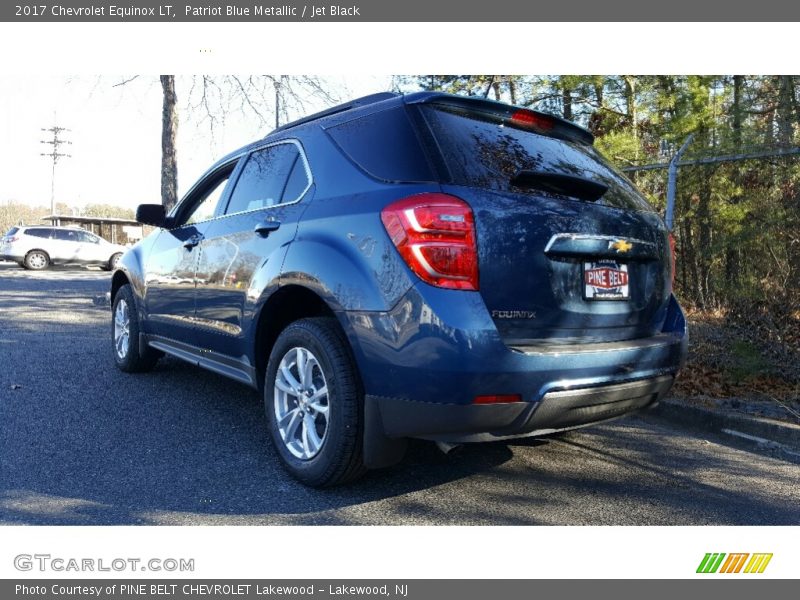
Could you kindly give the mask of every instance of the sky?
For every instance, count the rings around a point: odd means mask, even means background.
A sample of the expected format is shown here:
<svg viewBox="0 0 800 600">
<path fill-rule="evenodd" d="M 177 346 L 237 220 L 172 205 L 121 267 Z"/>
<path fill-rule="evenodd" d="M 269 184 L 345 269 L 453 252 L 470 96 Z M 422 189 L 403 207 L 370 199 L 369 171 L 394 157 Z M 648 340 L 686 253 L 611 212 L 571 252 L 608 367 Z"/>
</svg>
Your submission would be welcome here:
<svg viewBox="0 0 800 600">
<path fill-rule="evenodd" d="M 0 80 L 0 161 L 3 166 L 0 181 L 0 203 L 12 201 L 33 205 L 50 206 L 52 159 L 39 155 L 53 147 L 40 142 L 52 138 L 52 133 L 40 131 L 54 125 L 69 128 L 60 136 L 72 143 L 59 149 L 72 157 L 59 159 L 55 176 L 55 200 L 79 207 L 94 203 L 111 204 L 133 209 L 139 204 L 160 202 L 161 113 L 162 94 L 158 76 L 139 76 L 125 85 L 117 85 L 132 75 L 68 76 L 7 75 Z M 178 191 L 181 196 L 215 160 L 243 145 L 263 137 L 272 127 L 263 125 L 253 114 L 243 115 L 238 109 L 228 112 L 224 123 L 217 126 L 212 134 L 207 122 L 200 122 L 200 113 L 187 107 L 192 76 L 178 76 L 177 83 L 179 114 L 178 147 Z M 341 101 L 389 89 L 391 76 L 320 77 Z M 291 116 L 296 118 L 328 107 L 323 101 L 309 97 L 304 110 L 298 109 Z"/>
</svg>

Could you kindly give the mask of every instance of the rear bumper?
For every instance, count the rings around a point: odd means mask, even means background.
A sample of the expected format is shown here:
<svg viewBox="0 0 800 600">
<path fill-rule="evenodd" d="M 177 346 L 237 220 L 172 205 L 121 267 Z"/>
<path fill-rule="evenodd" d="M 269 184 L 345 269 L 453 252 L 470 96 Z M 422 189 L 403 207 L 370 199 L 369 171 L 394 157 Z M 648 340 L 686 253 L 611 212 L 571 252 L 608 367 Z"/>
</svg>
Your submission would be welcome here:
<svg viewBox="0 0 800 600">
<path fill-rule="evenodd" d="M 509 347 L 503 343 L 479 295 L 460 291 L 455 296 L 426 289 L 424 296 L 414 289 L 390 313 L 347 313 L 350 339 L 361 374 L 373 425 L 390 438 L 415 437 L 445 441 L 479 441 L 548 433 L 609 419 L 652 405 L 667 394 L 677 373 L 685 361 L 688 339 L 685 318 L 674 296 L 670 299 L 660 332 L 650 337 L 609 343 L 561 344 Z M 522 402 L 490 405 L 473 404 L 477 395 L 518 395 Z"/>
<path fill-rule="evenodd" d="M 17 262 L 21 262 L 24 258 L 24 255 L 19 255 L 19 252 L 15 252 L 13 248 L 7 245 L 3 245 L 5 246 L 0 246 L 0 260 Z"/>
<path fill-rule="evenodd" d="M 668 375 L 654 378 L 623 383 L 549 392 L 538 402 L 524 402 L 490 405 L 463 405 L 426 403 L 368 396 L 367 400 L 380 415 L 384 434 L 392 438 L 411 437 L 456 443 L 493 441 L 521 437 L 542 435 L 583 426 L 618 417 L 655 404 L 668 393 L 675 378 Z"/>
</svg>

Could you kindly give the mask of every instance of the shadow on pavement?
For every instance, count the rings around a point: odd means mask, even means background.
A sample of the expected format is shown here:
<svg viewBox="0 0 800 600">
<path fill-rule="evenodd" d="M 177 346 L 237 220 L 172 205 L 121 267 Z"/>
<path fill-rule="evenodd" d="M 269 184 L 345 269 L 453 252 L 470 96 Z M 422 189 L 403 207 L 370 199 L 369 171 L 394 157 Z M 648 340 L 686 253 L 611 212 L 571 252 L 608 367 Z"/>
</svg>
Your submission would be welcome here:
<svg viewBox="0 0 800 600">
<path fill-rule="evenodd" d="M 414 442 L 403 464 L 373 473 L 351 486 L 319 491 L 300 486 L 283 471 L 267 437 L 261 401 L 254 391 L 173 359 L 163 359 L 151 374 L 127 375 L 116 370 L 110 357 L 109 310 L 90 306 L 86 299 L 107 289 L 106 273 L 85 278 L 70 271 L 34 281 L 0 274 L 0 523 L 40 524 L 516 524 L 798 524 L 800 516 L 796 495 L 798 467 L 738 451 L 635 418 L 550 439 L 466 446 L 446 457 L 430 443 Z"/>
</svg>

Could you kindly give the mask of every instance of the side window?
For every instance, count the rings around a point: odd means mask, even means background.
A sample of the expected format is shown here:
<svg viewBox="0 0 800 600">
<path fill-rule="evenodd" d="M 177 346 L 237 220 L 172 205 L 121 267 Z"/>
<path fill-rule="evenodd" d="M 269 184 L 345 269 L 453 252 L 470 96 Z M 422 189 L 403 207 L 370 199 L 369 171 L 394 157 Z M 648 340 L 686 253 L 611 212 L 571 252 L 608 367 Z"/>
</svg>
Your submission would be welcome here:
<svg viewBox="0 0 800 600">
<path fill-rule="evenodd" d="M 299 150 L 296 145 L 289 143 L 280 143 L 252 153 L 241 172 L 225 212 L 227 214 L 232 214 L 260 209 L 297 200 L 308 185 L 309 180 Z"/>
<path fill-rule="evenodd" d="M 89 232 L 82 231 L 78 233 L 78 240 L 83 243 L 97 243 L 99 242 L 98 238 Z"/>
<path fill-rule="evenodd" d="M 29 229 L 25 230 L 25 234 L 31 236 L 48 239 L 51 238 L 51 234 L 53 230 L 44 228 L 39 228 L 35 229 Z"/>
<path fill-rule="evenodd" d="M 195 207 L 193 211 L 188 216 L 184 224 L 190 225 L 211 219 L 214 215 L 217 206 L 222 196 L 229 178 L 229 173 L 211 189 Z"/>
<path fill-rule="evenodd" d="M 79 240 L 78 236 L 78 232 L 71 230 L 54 230 L 53 238 L 62 241 L 76 242 Z"/>
</svg>

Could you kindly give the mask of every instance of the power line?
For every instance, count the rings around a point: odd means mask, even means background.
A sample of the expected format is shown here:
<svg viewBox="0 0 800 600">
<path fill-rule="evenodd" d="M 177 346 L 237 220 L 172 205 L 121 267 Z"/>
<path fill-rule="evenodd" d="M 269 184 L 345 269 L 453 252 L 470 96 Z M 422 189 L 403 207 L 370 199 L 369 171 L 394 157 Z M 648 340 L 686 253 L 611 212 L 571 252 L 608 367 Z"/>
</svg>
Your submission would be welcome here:
<svg viewBox="0 0 800 600">
<path fill-rule="evenodd" d="M 50 157 L 52 161 L 51 190 L 51 215 L 56 214 L 55 207 L 55 178 L 56 166 L 60 158 L 73 156 L 59 151 L 63 145 L 71 145 L 72 142 L 59 138 L 59 133 L 72 131 L 71 130 L 54 124 L 51 128 L 41 128 L 41 131 L 52 133 L 53 136 L 51 140 L 41 140 L 41 144 L 47 144 L 52 146 L 51 152 L 40 153 L 41 156 Z"/>
</svg>

